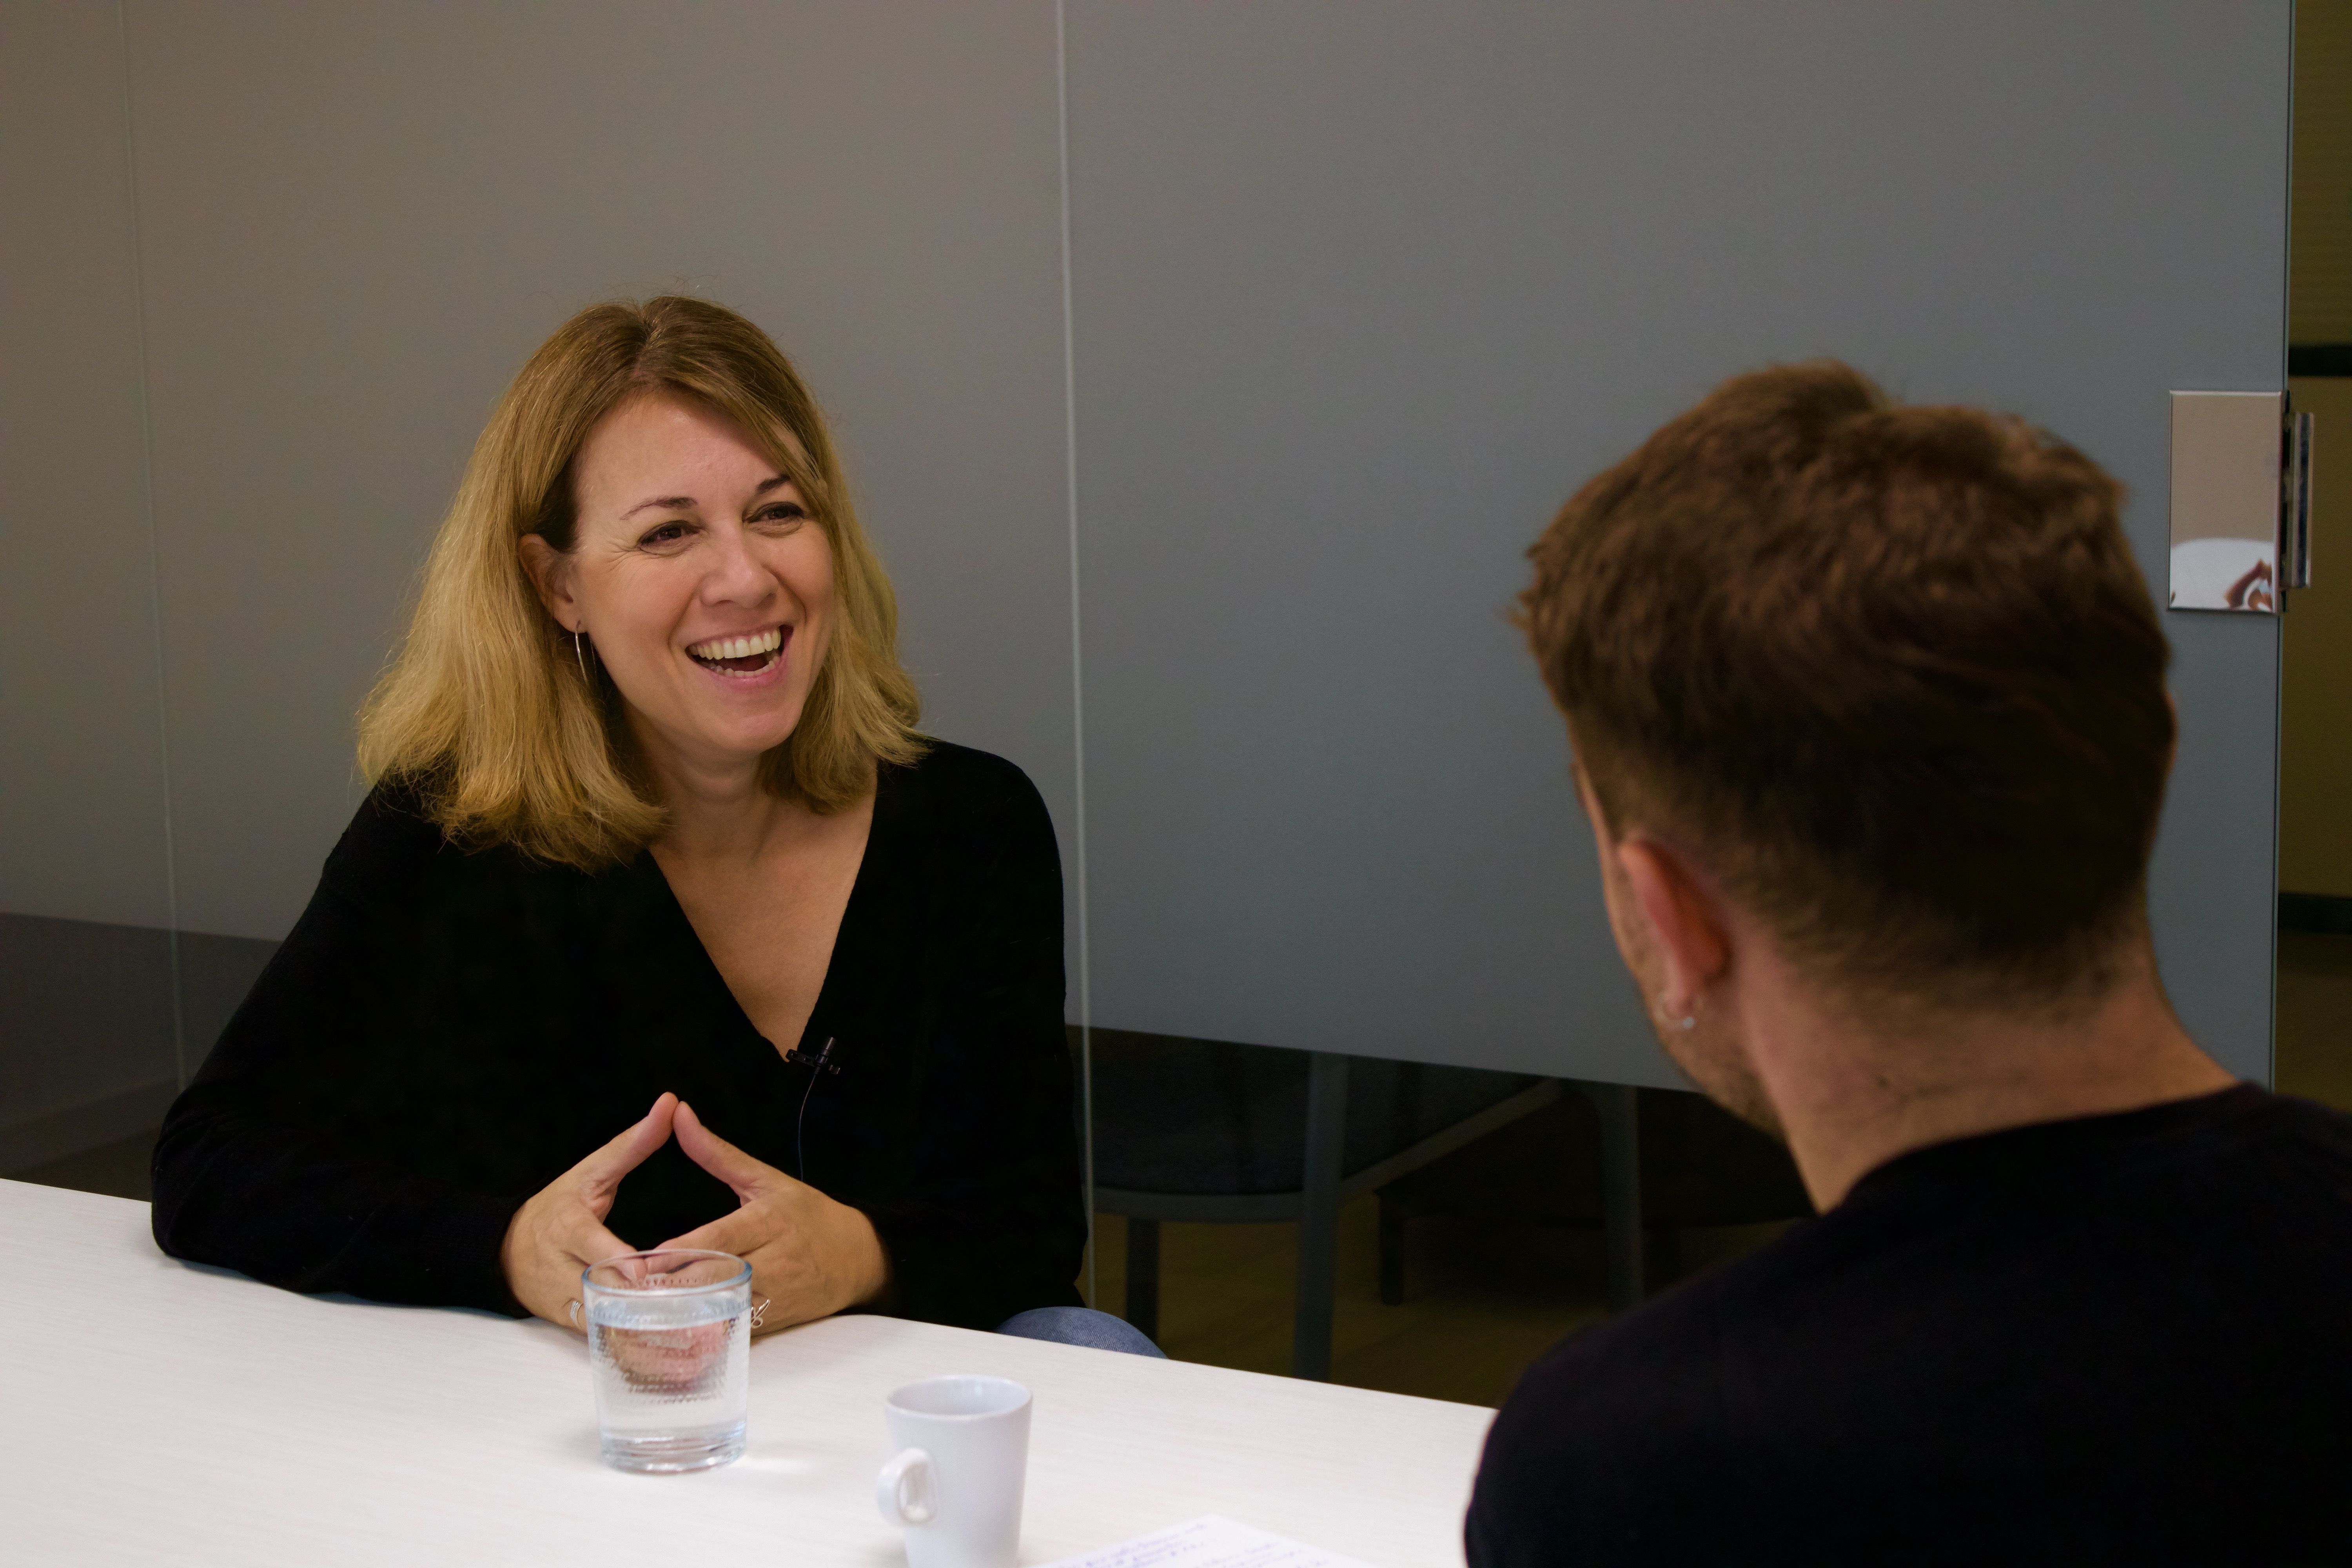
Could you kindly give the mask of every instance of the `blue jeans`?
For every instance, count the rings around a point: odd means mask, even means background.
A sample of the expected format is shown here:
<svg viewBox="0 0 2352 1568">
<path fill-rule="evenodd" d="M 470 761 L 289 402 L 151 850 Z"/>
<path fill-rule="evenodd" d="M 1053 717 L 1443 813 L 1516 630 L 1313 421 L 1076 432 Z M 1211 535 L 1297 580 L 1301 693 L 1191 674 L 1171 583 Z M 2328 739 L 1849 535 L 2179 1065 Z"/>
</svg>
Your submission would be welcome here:
<svg viewBox="0 0 2352 1568">
<path fill-rule="evenodd" d="M 1027 1310 L 1004 1321 L 995 1331 L 1010 1335 L 1165 1359 L 1165 1354 L 1150 1338 L 1118 1317 L 1083 1307 L 1058 1306 Z"/>
</svg>

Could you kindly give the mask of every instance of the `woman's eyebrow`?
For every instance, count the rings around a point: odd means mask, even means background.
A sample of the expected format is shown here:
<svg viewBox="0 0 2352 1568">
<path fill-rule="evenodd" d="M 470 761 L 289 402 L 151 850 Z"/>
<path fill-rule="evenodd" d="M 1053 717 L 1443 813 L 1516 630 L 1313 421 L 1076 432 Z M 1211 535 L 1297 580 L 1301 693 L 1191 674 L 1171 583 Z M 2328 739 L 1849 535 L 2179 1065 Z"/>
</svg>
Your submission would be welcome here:
<svg viewBox="0 0 2352 1568">
<path fill-rule="evenodd" d="M 672 496 L 648 499 L 625 510 L 621 516 L 624 521 L 646 509 L 691 510 L 698 504 L 694 498 L 688 496 Z M 789 476 L 779 474 L 761 483 L 753 492 L 756 499 L 792 482 Z"/>
</svg>

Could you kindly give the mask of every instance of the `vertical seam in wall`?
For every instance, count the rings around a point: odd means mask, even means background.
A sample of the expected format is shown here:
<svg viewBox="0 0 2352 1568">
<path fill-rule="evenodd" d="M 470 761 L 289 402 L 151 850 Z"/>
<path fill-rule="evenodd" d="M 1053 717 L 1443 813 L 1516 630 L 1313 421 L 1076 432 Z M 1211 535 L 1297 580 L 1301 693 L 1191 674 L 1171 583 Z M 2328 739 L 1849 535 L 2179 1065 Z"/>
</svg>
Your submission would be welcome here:
<svg viewBox="0 0 2352 1568">
<path fill-rule="evenodd" d="M 2278 982 L 2281 945 L 2278 918 L 2283 841 L 2283 778 L 2285 615 L 2291 592 L 2283 586 L 2278 593 L 2278 615 L 2273 617 L 2273 743 L 2271 755 L 2273 776 L 2273 848 L 2268 905 L 2269 931 L 2265 1087 L 2276 1089 Z M 2285 185 L 2279 368 L 2283 407 L 2292 408 L 2292 395 L 2286 370 L 2292 333 L 2293 218 L 2293 169 L 2294 146 L 2297 4 L 2290 0 L 2287 8 L 2287 89 Z"/>
<path fill-rule="evenodd" d="M 1091 1020 L 1086 755 L 1085 752 L 1075 366 L 1075 326 L 1066 46 L 1066 0 L 1055 0 L 1056 74 L 1066 495 L 1069 546 L 1075 800 L 1076 882 L 1077 910 L 1082 1165 L 1087 1235 L 1087 1300 L 1092 1306 L 1097 1301 L 1091 1055 Z"/>
<path fill-rule="evenodd" d="M 144 303 L 143 246 L 137 184 L 138 176 L 127 0 L 116 0 L 118 37 L 121 56 L 126 195 L 133 268 L 133 316 L 139 383 L 144 521 L 148 542 L 151 613 L 158 710 L 158 753 L 162 789 L 167 949 L 175 1081 L 184 1089 L 188 1080 L 176 883 L 176 860 L 160 573 L 160 548 L 157 531 L 151 389 Z"/>
</svg>

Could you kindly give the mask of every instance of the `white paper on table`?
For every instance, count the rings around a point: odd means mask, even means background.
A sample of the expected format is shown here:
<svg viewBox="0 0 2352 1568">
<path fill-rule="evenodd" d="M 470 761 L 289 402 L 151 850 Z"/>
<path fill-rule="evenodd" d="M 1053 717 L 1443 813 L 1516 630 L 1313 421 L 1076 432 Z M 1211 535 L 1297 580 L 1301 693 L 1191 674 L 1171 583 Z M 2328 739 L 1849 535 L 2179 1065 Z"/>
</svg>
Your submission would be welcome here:
<svg viewBox="0 0 2352 1568">
<path fill-rule="evenodd" d="M 1362 1562 L 1276 1536 L 1218 1516 L 1202 1516 L 1154 1533 L 1049 1564 L 1045 1568 L 1370 1568 Z"/>
</svg>

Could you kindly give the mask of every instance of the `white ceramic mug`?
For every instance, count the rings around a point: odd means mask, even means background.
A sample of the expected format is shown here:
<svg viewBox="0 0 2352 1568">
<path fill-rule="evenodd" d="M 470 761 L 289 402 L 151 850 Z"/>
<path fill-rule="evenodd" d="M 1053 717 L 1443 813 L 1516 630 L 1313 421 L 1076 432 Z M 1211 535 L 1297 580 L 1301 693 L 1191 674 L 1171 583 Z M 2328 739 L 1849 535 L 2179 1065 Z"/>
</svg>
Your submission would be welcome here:
<svg viewBox="0 0 2352 1568">
<path fill-rule="evenodd" d="M 1017 1557 L 1032 1399 L 1025 1386 L 990 1375 L 940 1376 L 901 1387 L 887 1396 L 886 1424 L 897 1452 L 877 1476 L 877 1503 L 885 1520 L 905 1527 L 908 1568 L 1013 1568 Z"/>
</svg>

